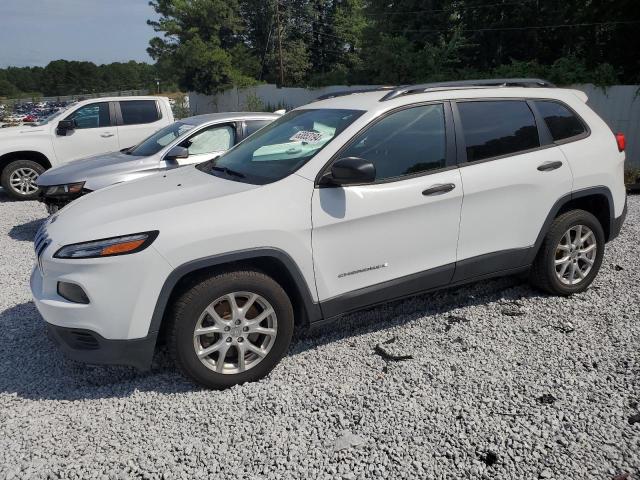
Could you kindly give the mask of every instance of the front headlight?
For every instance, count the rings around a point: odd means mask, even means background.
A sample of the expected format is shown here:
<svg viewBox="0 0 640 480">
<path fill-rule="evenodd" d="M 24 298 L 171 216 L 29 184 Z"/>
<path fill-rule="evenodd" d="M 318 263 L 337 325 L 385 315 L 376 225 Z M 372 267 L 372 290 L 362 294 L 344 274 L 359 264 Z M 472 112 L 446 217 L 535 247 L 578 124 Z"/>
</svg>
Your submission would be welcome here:
<svg viewBox="0 0 640 480">
<path fill-rule="evenodd" d="M 58 195 L 73 194 L 81 192 L 85 183 L 86 182 L 79 182 L 73 183 L 53 186 L 47 187 L 45 191 L 45 195 L 53 196 Z"/>
<path fill-rule="evenodd" d="M 54 254 L 54 258 L 67 259 L 76 259 L 97 258 L 121 255 L 135 253 L 145 249 L 157 238 L 159 231 L 146 232 L 97 240 L 93 241 L 74 244 L 64 246 Z"/>
</svg>

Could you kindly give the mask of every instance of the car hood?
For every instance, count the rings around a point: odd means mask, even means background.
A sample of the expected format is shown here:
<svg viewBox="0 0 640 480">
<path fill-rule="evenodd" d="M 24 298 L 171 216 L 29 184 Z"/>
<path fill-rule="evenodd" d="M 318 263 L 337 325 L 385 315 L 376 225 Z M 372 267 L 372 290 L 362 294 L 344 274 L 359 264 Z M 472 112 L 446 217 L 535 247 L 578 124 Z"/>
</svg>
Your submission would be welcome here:
<svg viewBox="0 0 640 480">
<path fill-rule="evenodd" d="M 86 195 L 68 205 L 48 221 L 47 230 L 49 235 L 56 243 L 67 244 L 157 229 L 171 225 L 176 218 L 193 209 L 194 205 L 214 199 L 233 195 L 257 188 L 260 186 L 228 180 L 210 175 L 197 169 L 193 165 L 152 175 L 141 179 L 114 185 Z"/>
<path fill-rule="evenodd" d="M 37 126 L 21 125 L 19 126 L 15 126 L 0 128 L 0 141 L 4 142 L 11 138 L 17 138 L 22 139 L 35 135 L 46 136 L 48 135 L 46 126 Z"/>
<path fill-rule="evenodd" d="M 38 178 L 37 183 L 40 186 L 48 186 L 65 184 L 93 180 L 105 176 L 111 176 L 123 173 L 128 173 L 136 170 L 144 166 L 154 166 L 159 162 L 155 156 L 147 157 L 132 156 L 121 152 L 112 152 L 109 153 L 78 160 L 50 169 L 45 172 Z"/>
</svg>

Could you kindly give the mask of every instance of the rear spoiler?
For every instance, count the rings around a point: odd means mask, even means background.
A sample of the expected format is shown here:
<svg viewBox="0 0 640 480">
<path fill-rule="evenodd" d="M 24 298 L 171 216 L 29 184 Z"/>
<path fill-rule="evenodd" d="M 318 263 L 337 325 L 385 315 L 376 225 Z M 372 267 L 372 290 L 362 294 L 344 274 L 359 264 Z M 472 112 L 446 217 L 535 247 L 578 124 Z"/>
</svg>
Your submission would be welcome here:
<svg viewBox="0 0 640 480">
<path fill-rule="evenodd" d="M 570 91 L 582 101 L 585 103 L 587 103 L 589 97 L 588 96 L 586 93 L 580 90 L 574 89 L 573 89 Z"/>
</svg>

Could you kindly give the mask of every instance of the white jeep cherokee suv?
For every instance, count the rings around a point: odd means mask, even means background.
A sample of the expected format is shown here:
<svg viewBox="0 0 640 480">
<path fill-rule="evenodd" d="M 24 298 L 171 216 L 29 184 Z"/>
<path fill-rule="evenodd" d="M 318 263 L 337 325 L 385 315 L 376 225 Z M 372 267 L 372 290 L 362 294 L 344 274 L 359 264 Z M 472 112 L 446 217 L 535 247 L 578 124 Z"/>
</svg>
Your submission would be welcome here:
<svg viewBox="0 0 640 480">
<path fill-rule="evenodd" d="M 36 183 L 38 176 L 46 170 L 80 158 L 116 151 L 136 145 L 155 131 L 174 122 L 168 98 L 160 97 L 108 97 L 91 99 L 74 103 L 35 124 L 0 129 L 0 183 L 7 194 L 15 199 L 28 200 L 38 198 L 40 190 Z"/>
<path fill-rule="evenodd" d="M 294 327 L 315 324 L 367 306 L 466 282 L 529 271 L 533 285 L 553 294 L 566 295 L 585 290 L 599 271 L 606 243 L 619 233 L 627 207 L 623 182 L 624 144 L 586 104 L 584 93 L 554 88 L 542 80 L 513 79 L 424 85 L 335 96 L 291 111 L 213 161 L 106 188 L 79 199 L 48 220 L 34 239 L 37 259 L 31 278 L 32 294 L 53 338 L 71 358 L 91 363 L 114 363 L 149 368 L 158 338 L 166 342 L 178 368 L 198 383 L 215 389 L 258 379 L 267 374 L 287 351 Z"/>
</svg>

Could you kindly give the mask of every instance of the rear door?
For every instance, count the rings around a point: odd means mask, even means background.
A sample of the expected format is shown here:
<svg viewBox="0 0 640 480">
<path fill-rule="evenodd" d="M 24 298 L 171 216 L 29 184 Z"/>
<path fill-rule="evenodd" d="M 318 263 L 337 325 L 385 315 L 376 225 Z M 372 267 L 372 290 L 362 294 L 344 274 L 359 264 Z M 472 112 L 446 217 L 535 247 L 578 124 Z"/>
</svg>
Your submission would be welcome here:
<svg viewBox="0 0 640 480">
<path fill-rule="evenodd" d="M 569 165 L 560 149 L 554 145 L 548 130 L 531 103 L 523 99 L 503 99 L 479 100 L 453 102 L 458 142 L 458 158 L 464 191 L 458 248 L 458 263 L 454 281 L 518 267 L 527 263 L 531 250 L 551 209 L 557 200 L 571 191 L 573 178 Z"/>
<path fill-rule="evenodd" d="M 449 103 L 437 103 L 412 106 L 386 114 L 359 133 L 331 160 L 348 157 L 359 157 L 372 162 L 376 169 L 376 180 L 373 184 L 341 187 L 316 187 L 312 198 L 313 254 L 318 292 L 324 315 L 328 317 L 369 304 L 443 285 L 450 281 L 455 263 L 462 194 L 460 175 L 455 164 L 455 147 Z M 330 168 L 330 162 L 322 172 Z"/>
<path fill-rule="evenodd" d="M 156 100 L 122 100 L 118 102 L 114 102 L 116 107 L 117 129 L 119 144 L 120 149 L 131 147 L 136 145 L 153 133 L 162 127 L 167 123 L 162 121 L 162 112 L 158 103 Z"/>
<path fill-rule="evenodd" d="M 119 146 L 113 109 L 109 102 L 93 102 L 79 107 L 66 116 L 63 120 L 74 120 L 76 129 L 68 131 L 66 135 L 54 134 L 53 145 L 58 161 L 65 162 L 90 156 L 119 150 Z"/>
</svg>

